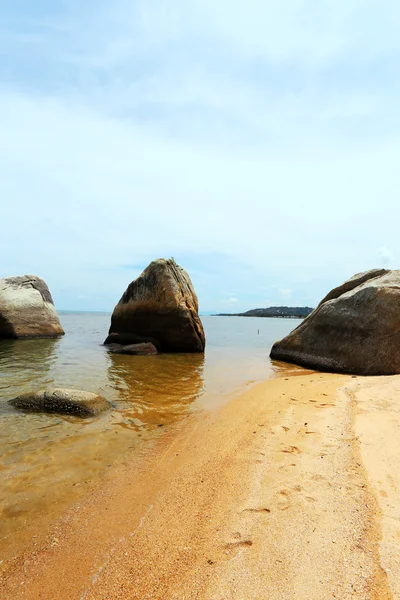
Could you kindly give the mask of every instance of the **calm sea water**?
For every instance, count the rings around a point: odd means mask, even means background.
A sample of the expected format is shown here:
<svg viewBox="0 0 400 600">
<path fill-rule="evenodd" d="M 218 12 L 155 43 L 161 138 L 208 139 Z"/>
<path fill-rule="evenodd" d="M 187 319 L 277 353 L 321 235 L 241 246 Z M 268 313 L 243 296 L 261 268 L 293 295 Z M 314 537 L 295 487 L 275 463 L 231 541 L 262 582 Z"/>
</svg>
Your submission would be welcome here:
<svg viewBox="0 0 400 600">
<path fill-rule="evenodd" d="M 191 411 L 215 407 L 253 383 L 269 378 L 281 367 L 272 364 L 268 353 L 274 341 L 283 337 L 298 324 L 298 320 L 224 317 L 202 317 L 208 343 L 205 355 L 160 355 L 155 357 L 118 355 L 109 353 L 102 345 L 109 327 L 110 315 L 99 313 L 60 313 L 60 319 L 66 334 L 62 339 L 53 340 L 0 341 L 0 539 L 7 540 L 18 528 L 22 528 L 42 511 L 62 505 L 65 498 L 71 499 L 83 483 L 93 480 L 105 467 L 131 449 L 139 446 L 173 422 L 180 419 Z M 27 391 L 43 389 L 48 386 L 76 388 L 100 393 L 113 403 L 113 410 L 91 419 L 45 414 L 25 414 L 9 407 L 7 400 Z"/>
</svg>

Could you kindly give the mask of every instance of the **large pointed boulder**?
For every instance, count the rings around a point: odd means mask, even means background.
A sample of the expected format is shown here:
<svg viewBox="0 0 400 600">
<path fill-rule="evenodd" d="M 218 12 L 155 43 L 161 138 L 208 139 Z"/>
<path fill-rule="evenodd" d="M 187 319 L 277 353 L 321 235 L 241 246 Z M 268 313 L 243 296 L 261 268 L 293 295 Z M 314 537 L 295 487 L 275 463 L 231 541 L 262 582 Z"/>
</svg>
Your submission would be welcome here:
<svg viewBox="0 0 400 600">
<path fill-rule="evenodd" d="M 375 269 L 364 273 L 358 274 L 330 292 L 306 319 L 284 339 L 275 343 L 271 352 L 271 358 L 298 364 L 306 367 L 327 371 L 368 375 L 387 375 L 400 373 L 400 270 Z"/>
<path fill-rule="evenodd" d="M 49 289 L 43 280 L 33 275 L 24 275 L 26 276 L 11 277 L 0 279 L 0 338 L 50 338 L 64 335 Z"/>
<path fill-rule="evenodd" d="M 105 345 L 117 343 L 123 346 L 145 342 L 151 342 L 160 352 L 203 352 L 205 347 L 205 339 L 203 327 L 198 314 L 198 300 L 188 273 L 173 260 L 158 259 L 152 262 L 135 281 L 129 285 L 113 312 L 109 334 L 105 341 Z"/>
</svg>

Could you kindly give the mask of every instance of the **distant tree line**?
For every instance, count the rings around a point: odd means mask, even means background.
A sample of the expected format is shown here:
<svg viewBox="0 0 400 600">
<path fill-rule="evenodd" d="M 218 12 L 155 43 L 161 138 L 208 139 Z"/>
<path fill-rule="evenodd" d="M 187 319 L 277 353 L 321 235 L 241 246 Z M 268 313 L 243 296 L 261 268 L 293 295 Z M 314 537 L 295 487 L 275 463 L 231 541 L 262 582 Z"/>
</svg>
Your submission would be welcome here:
<svg viewBox="0 0 400 600">
<path fill-rule="evenodd" d="M 313 308 L 309 307 L 298 307 L 276 306 L 277 307 L 259 308 L 253 309 L 243 313 L 221 313 L 215 316 L 230 316 L 253 317 L 267 317 L 274 318 L 272 317 L 289 318 L 305 318 L 312 312 Z"/>
</svg>

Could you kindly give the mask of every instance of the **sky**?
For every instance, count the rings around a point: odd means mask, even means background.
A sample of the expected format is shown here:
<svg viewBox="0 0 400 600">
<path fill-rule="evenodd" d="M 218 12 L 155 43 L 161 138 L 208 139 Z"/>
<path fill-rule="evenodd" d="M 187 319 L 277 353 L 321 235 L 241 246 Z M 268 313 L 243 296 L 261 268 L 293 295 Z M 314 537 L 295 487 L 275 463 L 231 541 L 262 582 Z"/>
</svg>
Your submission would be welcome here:
<svg viewBox="0 0 400 600">
<path fill-rule="evenodd" d="M 15 0 L 0 4 L 0 116 L 1 277 L 33 273 L 45 279 L 59 310 L 112 310 L 130 281 L 154 258 L 172 257 L 189 272 L 198 295 L 201 312 L 235 312 L 272 305 L 316 305 L 323 295 L 355 273 L 376 267 L 399 268 L 400 251 L 400 71 L 400 4 L 393 0 L 241 0 Z"/>
</svg>

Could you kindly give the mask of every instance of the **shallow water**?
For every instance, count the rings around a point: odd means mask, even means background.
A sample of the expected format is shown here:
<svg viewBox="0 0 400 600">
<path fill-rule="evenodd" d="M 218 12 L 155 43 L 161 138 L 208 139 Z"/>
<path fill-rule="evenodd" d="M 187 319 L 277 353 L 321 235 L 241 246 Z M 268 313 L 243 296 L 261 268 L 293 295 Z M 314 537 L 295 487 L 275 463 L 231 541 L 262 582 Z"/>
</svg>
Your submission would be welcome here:
<svg viewBox="0 0 400 600">
<path fill-rule="evenodd" d="M 56 512 L 66 501 L 78 496 L 83 486 L 96 478 L 103 469 L 132 448 L 140 448 L 165 427 L 194 410 L 213 408 L 253 383 L 271 377 L 280 367 L 271 363 L 269 353 L 272 343 L 285 335 L 298 324 L 298 320 L 224 317 L 203 317 L 207 341 L 206 355 L 178 354 L 147 357 L 110 354 L 101 344 L 106 337 L 111 315 L 99 313 L 60 313 L 60 319 L 67 335 L 57 340 L 0 341 L 0 538 L 8 539 L 18 528 L 22 528 L 43 510 Z M 27 391 L 42 389 L 47 386 L 71 387 L 100 393 L 113 403 L 113 410 L 91 419 L 45 414 L 31 414 L 19 412 L 8 406 L 7 400 Z"/>
</svg>

